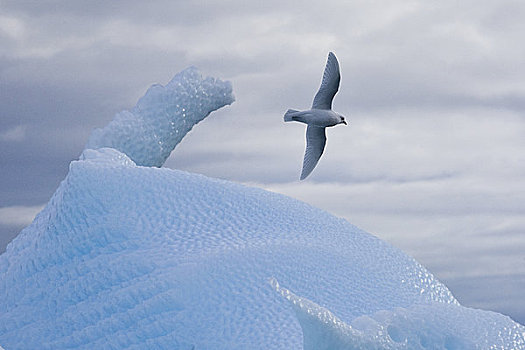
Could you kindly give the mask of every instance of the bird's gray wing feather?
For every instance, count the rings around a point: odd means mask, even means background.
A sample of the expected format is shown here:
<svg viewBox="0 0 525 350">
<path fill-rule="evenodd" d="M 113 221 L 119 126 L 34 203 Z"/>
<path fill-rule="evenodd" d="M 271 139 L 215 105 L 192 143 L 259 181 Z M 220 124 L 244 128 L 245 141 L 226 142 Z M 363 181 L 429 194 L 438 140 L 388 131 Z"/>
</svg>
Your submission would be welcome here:
<svg viewBox="0 0 525 350">
<path fill-rule="evenodd" d="M 310 174 L 317 164 L 320 158 L 323 153 L 326 141 L 325 128 L 323 127 L 319 127 L 308 125 L 306 132 L 306 149 L 303 162 L 303 166 L 301 175 L 300 179 L 303 180 Z"/>
<path fill-rule="evenodd" d="M 319 109 L 326 109 L 330 110 L 332 105 L 332 101 L 334 97 L 338 90 L 340 81 L 340 74 L 339 65 L 337 59 L 334 54 L 330 51 L 327 61 L 323 76 L 322 82 L 320 87 L 313 100 L 312 108 Z"/>
</svg>

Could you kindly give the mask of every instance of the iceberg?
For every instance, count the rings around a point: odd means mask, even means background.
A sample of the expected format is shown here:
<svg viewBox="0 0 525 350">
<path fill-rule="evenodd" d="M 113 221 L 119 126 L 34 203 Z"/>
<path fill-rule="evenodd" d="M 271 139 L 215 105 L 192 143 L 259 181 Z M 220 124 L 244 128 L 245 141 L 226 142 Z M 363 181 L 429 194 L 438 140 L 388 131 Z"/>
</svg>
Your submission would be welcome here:
<svg viewBox="0 0 525 350">
<path fill-rule="evenodd" d="M 160 113 L 156 121 L 153 110 L 165 110 L 164 102 L 173 107 L 173 98 L 189 108 L 188 115 L 199 115 L 176 130 L 183 133 L 214 110 L 233 101 L 230 83 L 204 79 L 218 95 L 173 95 L 139 101 L 140 111 L 149 110 L 148 131 L 134 130 L 119 116 L 104 129 L 95 132 L 79 159 L 70 164 L 69 172 L 44 209 L 8 246 L 0 261 L 0 345 L 7 349 L 165 349 L 198 350 L 229 349 L 457 349 L 462 348 L 525 349 L 525 328 L 504 315 L 462 307 L 448 289 L 418 262 L 387 243 L 326 212 L 286 196 L 226 181 L 161 167 L 168 149 L 175 147 L 178 133 L 168 133 L 161 143 L 167 147 L 155 153 L 150 147 L 165 130 L 165 114 Z M 195 69 L 181 73 L 174 84 L 199 86 L 203 80 Z M 182 117 L 179 112 L 173 122 L 178 126 Z"/>
</svg>

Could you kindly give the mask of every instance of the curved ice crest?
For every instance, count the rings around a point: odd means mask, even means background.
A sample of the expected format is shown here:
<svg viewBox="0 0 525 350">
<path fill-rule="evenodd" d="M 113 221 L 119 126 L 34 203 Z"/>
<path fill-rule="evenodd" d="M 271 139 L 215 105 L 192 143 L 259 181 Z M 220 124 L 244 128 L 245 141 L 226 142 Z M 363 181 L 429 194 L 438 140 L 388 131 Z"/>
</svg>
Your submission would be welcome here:
<svg viewBox="0 0 525 350">
<path fill-rule="evenodd" d="M 210 77 L 204 78 L 196 68 L 190 67 L 176 75 L 166 86 L 158 85 L 152 85 L 132 110 L 119 112 L 106 127 L 93 131 L 86 145 L 86 149 L 95 149 L 107 147 L 116 149 L 124 153 L 138 165 L 145 166 L 162 166 L 174 148 L 191 129 L 196 124 L 205 118 L 212 112 L 224 106 L 234 102 L 231 83 Z"/>
</svg>

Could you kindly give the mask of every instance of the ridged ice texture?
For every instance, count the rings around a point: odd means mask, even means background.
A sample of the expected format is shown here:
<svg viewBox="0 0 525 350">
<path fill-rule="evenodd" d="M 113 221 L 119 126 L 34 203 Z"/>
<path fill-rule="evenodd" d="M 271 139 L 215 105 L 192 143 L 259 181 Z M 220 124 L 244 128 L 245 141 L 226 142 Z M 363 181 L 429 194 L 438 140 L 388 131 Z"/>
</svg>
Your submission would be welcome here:
<svg viewBox="0 0 525 350">
<path fill-rule="evenodd" d="M 166 86 L 158 85 L 152 85 L 132 110 L 119 112 L 106 127 L 93 131 L 86 145 L 86 149 L 96 149 L 106 147 L 114 148 L 129 156 L 137 165 L 161 167 L 174 148 L 191 129 L 196 124 L 208 116 L 211 112 L 234 102 L 231 83 L 210 77 L 203 78 L 197 68 L 191 67 L 176 75 Z"/>
<path fill-rule="evenodd" d="M 414 304 L 406 308 L 399 307 L 357 317 L 347 324 L 330 311 L 307 299 L 300 297 L 280 286 L 276 279 L 271 279 L 270 283 L 279 294 L 289 301 L 297 316 L 303 330 L 304 350 L 390 350 L 406 349 L 423 350 L 427 349 L 460 350 L 489 349 L 525 349 L 525 327 L 514 322 L 508 317 L 493 312 L 466 308 L 454 303 L 442 303 L 433 301 L 419 304 Z"/>
<path fill-rule="evenodd" d="M 267 282 L 273 276 L 296 293 L 332 311 L 343 322 L 351 324 L 356 318 L 399 307 L 409 310 L 412 305 L 439 302 L 450 306 L 451 313 L 442 312 L 442 317 L 453 326 L 462 321 L 466 329 L 480 325 L 457 302 L 446 288 L 418 263 L 390 245 L 323 211 L 282 195 L 202 176 L 164 168 L 138 167 L 125 155 L 113 149 L 85 150 L 80 160 L 71 163 L 69 173 L 45 208 L 27 228 L 9 244 L 0 261 L 0 342 L 6 349 L 181 349 L 185 350 L 244 349 L 302 349 L 302 330 L 293 310 Z M 506 332 L 510 320 L 492 317 L 494 332 Z M 499 342 L 505 334 L 487 340 Z"/>
</svg>

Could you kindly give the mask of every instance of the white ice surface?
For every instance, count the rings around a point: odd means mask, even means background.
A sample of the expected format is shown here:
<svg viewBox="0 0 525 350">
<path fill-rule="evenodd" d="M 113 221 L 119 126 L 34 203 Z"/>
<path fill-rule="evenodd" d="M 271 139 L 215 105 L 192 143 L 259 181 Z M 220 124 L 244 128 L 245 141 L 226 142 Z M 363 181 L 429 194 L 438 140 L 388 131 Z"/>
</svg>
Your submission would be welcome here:
<svg viewBox="0 0 525 350">
<path fill-rule="evenodd" d="M 42 212 L 8 245 L 5 253 L 0 256 L 0 344 L 7 349 L 191 349 L 199 350 L 230 349 L 301 349 L 303 345 L 302 311 L 285 302 L 267 282 L 271 275 L 299 295 L 310 305 L 321 305 L 345 330 L 349 324 L 377 341 L 392 341 L 417 334 L 418 326 L 433 334 L 427 348 L 440 349 L 437 342 L 451 329 L 467 330 L 458 341 L 469 341 L 470 334 L 480 334 L 478 344 L 492 344 L 488 348 L 501 349 L 500 344 L 514 340 L 517 349 L 523 349 L 524 328 L 501 315 L 477 312 L 460 306 L 445 286 L 435 279 L 425 268 L 397 249 L 341 219 L 291 198 L 258 189 L 170 169 L 137 166 L 132 159 L 140 159 L 139 164 L 160 165 L 173 146 L 162 148 L 155 154 L 156 136 L 166 132 L 173 138 L 172 129 L 165 131 L 165 114 L 153 114 L 166 108 L 159 105 L 164 88 L 153 88 L 134 109 L 151 113 L 147 123 L 119 116 L 96 136 L 91 141 L 79 160 L 71 163 L 69 173 Z M 172 97 L 197 109 L 211 105 L 215 95 L 197 97 L 180 86 L 172 82 L 182 90 L 161 103 L 172 104 Z M 316 344 L 325 344 L 327 332 L 339 332 L 313 318 L 308 334 L 319 334 Z M 190 70 L 179 76 L 198 83 L 196 71 Z M 376 338 L 378 328 L 386 326 L 389 337 Z M 481 323 L 491 325 L 491 331 L 474 333 Z M 223 82 L 212 80 L 210 90 L 221 89 Z M 391 323 L 398 327 L 399 331 L 388 332 Z M 173 122 L 179 126 L 180 112 Z M 191 129 L 192 122 L 179 131 Z"/>
<path fill-rule="evenodd" d="M 119 112 L 105 128 L 93 130 L 85 149 L 96 149 L 106 147 L 114 148 L 128 155 L 137 165 L 150 166 L 162 166 L 174 148 L 191 129 L 196 124 L 205 118 L 213 111 L 234 102 L 231 83 L 210 77 L 203 78 L 197 68 L 191 67 L 176 75 L 166 86 L 158 85 L 152 85 L 132 110 Z"/>
<path fill-rule="evenodd" d="M 456 350 L 493 349 L 523 349 L 525 345 L 525 327 L 514 322 L 508 317 L 493 312 L 466 308 L 454 303 L 442 303 L 433 301 L 422 303 L 416 303 L 406 308 L 399 307 L 389 310 L 384 310 L 368 315 L 359 316 L 347 324 L 328 310 L 305 298 L 297 296 L 285 288 L 281 287 L 275 278 L 269 281 L 276 291 L 289 301 L 295 312 L 303 330 L 304 350 L 342 350 L 361 349 L 365 350 L 382 349 L 433 349 Z"/>
</svg>

